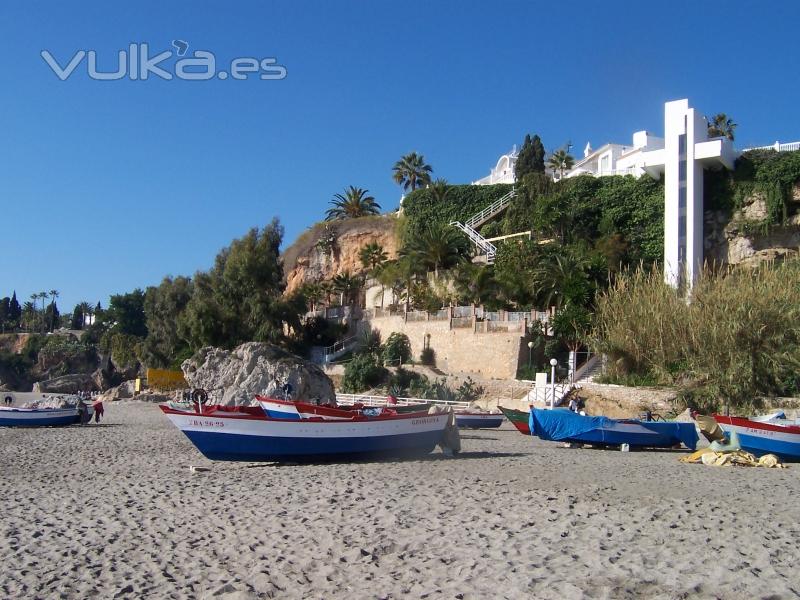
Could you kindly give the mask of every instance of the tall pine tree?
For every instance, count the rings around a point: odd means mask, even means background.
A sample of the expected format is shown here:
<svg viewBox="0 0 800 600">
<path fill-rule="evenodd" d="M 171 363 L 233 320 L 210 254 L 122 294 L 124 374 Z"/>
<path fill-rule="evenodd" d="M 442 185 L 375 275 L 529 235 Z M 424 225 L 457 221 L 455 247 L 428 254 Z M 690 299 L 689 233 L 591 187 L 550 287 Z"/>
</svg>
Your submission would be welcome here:
<svg viewBox="0 0 800 600">
<path fill-rule="evenodd" d="M 517 181 L 521 181 L 525 175 L 535 172 L 542 173 L 546 170 L 544 160 L 545 154 L 545 150 L 540 138 L 538 135 L 531 136 L 527 134 L 521 149 L 518 155 L 515 167 L 515 177 Z"/>
<path fill-rule="evenodd" d="M 14 291 L 11 298 L 9 306 L 9 314 L 8 319 L 12 324 L 14 326 L 18 326 L 20 319 L 22 315 L 22 308 L 19 303 L 16 296 L 16 292 Z"/>
</svg>

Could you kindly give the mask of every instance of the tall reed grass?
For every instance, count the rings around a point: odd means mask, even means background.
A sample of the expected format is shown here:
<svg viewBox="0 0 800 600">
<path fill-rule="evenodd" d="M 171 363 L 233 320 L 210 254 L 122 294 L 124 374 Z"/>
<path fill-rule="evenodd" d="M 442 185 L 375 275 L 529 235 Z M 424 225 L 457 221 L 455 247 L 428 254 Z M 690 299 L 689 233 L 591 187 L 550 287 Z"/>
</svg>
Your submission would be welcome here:
<svg viewBox="0 0 800 600">
<path fill-rule="evenodd" d="M 592 342 L 595 349 L 609 357 L 607 375 L 611 380 L 642 379 L 661 384 L 680 386 L 687 401 L 703 408 L 718 408 L 725 405 L 744 410 L 758 408 L 763 396 L 797 394 L 800 389 L 800 260 L 795 259 L 781 263 L 764 263 L 756 268 L 728 268 L 716 271 L 706 270 L 695 285 L 688 301 L 664 283 L 662 271 L 640 269 L 623 274 L 598 298 Z"/>
</svg>

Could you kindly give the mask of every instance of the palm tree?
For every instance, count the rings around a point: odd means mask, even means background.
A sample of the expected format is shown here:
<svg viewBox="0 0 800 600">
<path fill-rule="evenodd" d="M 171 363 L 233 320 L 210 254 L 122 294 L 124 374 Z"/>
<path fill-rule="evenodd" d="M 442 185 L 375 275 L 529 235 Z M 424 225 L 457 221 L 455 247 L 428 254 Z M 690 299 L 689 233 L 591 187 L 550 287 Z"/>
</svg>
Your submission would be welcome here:
<svg viewBox="0 0 800 600">
<path fill-rule="evenodd" d="M 559 308 L 568 303 L 583 305 L 589 301 L 592 291 L 592 285 L 587 272 L 589 265 L 585 258 L 571 254 L 553 254 L 543 259 L 533 272 L 533 285 L 539 304 L 543 309 L 552 306 Z"/>
<path fill-rule="evenodd" d="M 478 304 L 483 304 L 496 300 L 500 295 L 500 289 L 497 281 L 494 277 L 493 268 L 486 266 L 475 265 L 471 263 L 465 263 L 459 266 L 454 279 L 454 284 L 461 298 L 471 303 Z"/>
<path fill-rule="evenodd" d="M 430 192 L 433 199 L 437 204 L 442 203 L 447 200 L 447 198 L 452 190 L 452 188 L 445 179 L 440 178 L 434 181 L 429 187 Z"/>
<path fill-rule="evenodd" d="M 708 137 L 725 137 L 733 142 L 734 139 L 734 131 L 737 126 L 732 119 L 727 117 L 726 113 L 717 113 L 712 119 L 707 119 L 708 123 Z"/>
<path fill-rule="evenodd" d="M 558 171 L 560 175 L 559 179 L 563 178 L 565 171 L 571 169 L 574 164 L 574 159 L 566 150 L 560 149 L 551 154 L 548 160 L 548 165 L 554 172 Z"/>
<path fill-rule="evenodd" d="M 375 272 L 376 268 L 386 261 L 388 256 L 381 245 L 376 242 L 370 242 L 360 249 L 359 253 L 359 257 L 363 267 L 371 272 Z"/>
<path fill-rule="evenodd" d="M 91 315 L 93 312 L 93 308 L 92 304 L 87 301 L 82 301 L 77 305 L 81 313 L 81 328 L 86 327 L 86 317 Z"/>
<path fill-rule="evenodd" d="M 59 297 L 60 293 L 56 289 L 51 289 L 49 293 L 51 300 L 50 304 L 53 309 L 51 312 L 51 319 L 50 330 L 53 331 L 55 323 L 54 324 L 55 312 L 55 299 Z"/>
<path fill-rule="evenodd" d="M 466 257 L 466 249 L 463 236 L 455 229 L 445 224 L 430 225 L 411 239 L 401 252 L 405 256 L 410 257 L 421 266 L 434 271 L 434 276 L 437 280 L 439 268 L 448 268 L 456 265 Z"/>
<path fill-rule="evenodd" d="M 43 329 L 44 316 L 44 299 L 48 297 L 46 292 L 40 292 L 31 294 L 30 298 L 32 302 L 36 322 L 35 327 Z M 42 309 L 40 313 L 36 302 L 42 298 Z"/>
<path fill-rule="evenodd" d="M 409 255 L 405 255 L 395 262 L 396 276 L 397 276 L 396 287 L 392 292 L 404 292 L 405 296 L 405 311 L 408 312 L 410 307 L 413 286 L 419 275 L 422 274 L 421 266 L 417 260 Z"/>
<path fill-rule="evenodd" d="M 326 220 L 341 220 L 379 214 L 380 207 L 372 196 L 368 196 L 368 190 L 351 186 L 345 189 L 345 194 L 335 194 L 334 199 L 330 201 L 334 206 L 326 211 Z"/>
<path fill-rule="evenodd" d="M 426 163 L 423 155 L 413 152 L 398 159 L 393 169 L 394 173 L 393 178 L 395 182 L 402 186 L 405 191 L 413 191 L 426 185 L 430 184 L 431 180 L 432 167 Z"/>
<path fill-rule="evenodd" d="M 354 303 L 355 299 L 363 284 L 360 277 L 353 275 L 348 271 L 344 271 L 332 278 L 332 289 L 340 294 L 340 305 L 345 305 L 345 300 L 349 306 Z"/>
<path fill-rule="evenodd" d="M 384 309 L 384 295 L 383 290 L 388 286 L 392 292 L 392 300 L 391 304 L 396 304 L 397 300 L 397 291 L 400 286 L 400 278 L 396 260 L 388 261 L 382 263 L 376 273 L 376 277 L 382 288 L 381 301 L 380 307 Z"/>
<path fill-rule="evenodd" d="M 311 305 L 311 312 L 316 311 L 317 304 L 325 297 L 325 291 L 322 285 L 318 283 L 311 282 L 303 285 L 300 291 L 305 298 Z"/>
<path fill-rule="evenodd" d="M 25 302 L 22 308 L 22 320 L 25 324 L 25 328 L 30 331 L 35 325 L 36 318 L 38 313 L 35 304 L 35 299 L 39 297 L 36 293 L 30 296 L 34 302 Z"/>
<path fill-rule="evenodd" d="M 389 257 L 381 245 L 376 242 L 370 242 L 359 250 L 359 257 L 363 267 L 367 270 L 372 277 L 376 277 L 381 267 Z M 381 308 L 383 308 L 383 302 L 384 286 L 381 282 Z"/>
</svg>

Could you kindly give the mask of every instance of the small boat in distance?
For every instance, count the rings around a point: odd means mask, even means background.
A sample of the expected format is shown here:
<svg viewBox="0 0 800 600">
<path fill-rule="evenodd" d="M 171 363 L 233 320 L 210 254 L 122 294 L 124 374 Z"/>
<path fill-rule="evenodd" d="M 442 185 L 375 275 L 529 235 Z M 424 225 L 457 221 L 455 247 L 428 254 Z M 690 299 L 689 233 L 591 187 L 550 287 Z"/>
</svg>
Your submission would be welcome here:
<svg viewBox="0 0 800 600">
<path fill-rule="evenodd" d="M 241 407 L 202 407 L 202 412 L 178 409 L 163 404 L 158 406 L 178 429 L 182 431 L 202 454 L 212 460 L 282 462 L 339 460 L 354 457 L 408 457 L 429 454 L 442 439 L 453 413 L 445 412 L 435 414 L 419 413 L 370 417 L 358 415 L 349 420 L 299 419 L 277 419 L 241 410 Z"/>
<path fill-rule="evenodd" d="M 766 454 L 773 454 L 786 461 L 800 461 L 800 425 L 784 423 L 777 419 L 763 422 L 741 417 L 736 417 L 714 414 L 713 417 L 726 434 L 736 432 L 740 448 L 756 456 L 762 456 Z"/>
<path fill-rule="evenodd" d="M 687 423 L 668 421 L 617 420 L 602 416 L 586 416 L 575 413 L 567 409 L 548 409 L 531 409 L 529 426 L 533 434 L 544 440 L 558 441 L 603 446 L 618 446 L 627 445 L 632 447 L 670 448 L 682 444 L 693 451 L 696 447 L 698 437 L 694 423 Z"/>
<path fill-rule="evenodd" d="M 531 435 L 529 424 L 529 418 L 530 414 L 527 412 L 498 406 L 499 409 L 521 434 L 528 436 Z"/>
<path fill-rule="evenodd" d="M 475 429 L 482 428 L 496 428 L 501 426 L 505 416 L 501 413 L 495 413 L 465 410 L 466 411 L 457 411 L 455 414 L 457 426 L 461 428 L 471 428 Z"/>
</svg>

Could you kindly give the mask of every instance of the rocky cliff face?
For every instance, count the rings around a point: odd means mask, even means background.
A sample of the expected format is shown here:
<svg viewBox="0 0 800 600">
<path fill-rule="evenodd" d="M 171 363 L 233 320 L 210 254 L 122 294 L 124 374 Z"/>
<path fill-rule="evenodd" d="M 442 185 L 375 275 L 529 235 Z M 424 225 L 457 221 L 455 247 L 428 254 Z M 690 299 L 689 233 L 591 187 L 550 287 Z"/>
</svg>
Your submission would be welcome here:
<svg viewBox="0 0 800 600">
<path fill-rule="evenodd" d="M 767 228 L 760 225 L 767 216 L 766 199 L 763 194 L 756 193 L 749 197 L 741 208 L 730 214 L 715 212 L 706 212 L 705 217 L 705 231 L 704 252 L 706 261 L 710 263 L 738 265 L 754 265 L 766 260 L 780 259 L 797 255 L 800 248 L 800 183 L 794 186 L 792 196 L 792 213 L 786 224 Z"/>
<path fill-rule="evenodd" d="M 393 215 L 383 215 L 376 217 L 367 217 L 334 222 L 317 224 L 300 236 L 284 253 L 284 269 L 287 281 L 287 293 L 291 293 L 305 283 L 324 281 L 346 271 L 354 274 L 363 271 L 358 252 L 366 245 L 373 242 L 381 245 L 390 259 L 396 258 L 399 247 L 399 241 L 395 232 L 397 220 Z"/>
</svg>

